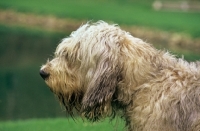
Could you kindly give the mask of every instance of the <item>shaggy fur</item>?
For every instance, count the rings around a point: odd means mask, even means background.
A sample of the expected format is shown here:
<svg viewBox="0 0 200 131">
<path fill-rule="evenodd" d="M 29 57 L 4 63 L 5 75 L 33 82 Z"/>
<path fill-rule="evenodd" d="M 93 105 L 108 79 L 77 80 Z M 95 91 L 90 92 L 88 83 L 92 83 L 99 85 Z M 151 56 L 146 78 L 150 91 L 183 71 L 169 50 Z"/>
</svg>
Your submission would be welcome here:
<svg viewBox="0 0 200 131">
<path fill-rule="evenodd" d="M 56 50 L 54 59 L 43 65 L 40 71 L 41 76 L 45 79 L 46 84 L 49 86 L 53 93 L 57 95 L 59 99 L 66 108 L 67 112 L 72 115 L 76 111 L 82 116 L 86 117 L 89 121 L 95 121 L 109 116 L 114 117 L 116 112 L 120 114 L 125 119 L 127 126 L 127 130 L 132 131 L 200 131 L 200 66 L 199 62 L 189 63 L 182 59 L 178 59 L 166 52 L 157 50 L 149 44 L 141 40 L 130 35 L 129 33 L 122 30 L 116 25 L 110 25 L 102 21 L 95 23 L 88 23 L 82 26 L 59 44 Z"/>
</svg>

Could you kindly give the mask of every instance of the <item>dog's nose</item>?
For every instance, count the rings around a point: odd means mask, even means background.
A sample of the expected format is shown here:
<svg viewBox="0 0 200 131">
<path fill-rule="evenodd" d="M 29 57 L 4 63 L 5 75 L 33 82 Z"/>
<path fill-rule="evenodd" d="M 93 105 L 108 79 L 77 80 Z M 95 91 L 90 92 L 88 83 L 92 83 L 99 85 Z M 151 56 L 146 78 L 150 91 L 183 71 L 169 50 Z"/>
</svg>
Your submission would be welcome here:
<svg viewBox="0 0 200 131">
<path fill-rule="evenodd" d="M 50 74 L 42 70 L 40 70 L 40 76 L 44 79 L 48 78 Z"/>
</svg>

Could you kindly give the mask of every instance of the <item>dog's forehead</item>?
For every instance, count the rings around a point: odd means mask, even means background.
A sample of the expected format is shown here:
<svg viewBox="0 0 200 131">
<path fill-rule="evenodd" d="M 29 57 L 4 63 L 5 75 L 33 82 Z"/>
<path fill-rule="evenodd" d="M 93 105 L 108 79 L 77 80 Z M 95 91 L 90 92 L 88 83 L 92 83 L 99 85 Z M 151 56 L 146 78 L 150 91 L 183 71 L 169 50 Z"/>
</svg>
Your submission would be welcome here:
<svg viewBox="0 0 200 131">
<path fill-rule="evenodd" d="M 60 56 L 61 55 L 66 51 L 67 47 L 68 46 L 70 46 L 66 43 L 70 43 L 70 39 L 68 38 L 64 38 L 61 43 L 57 46 L 55 53 L 55 56 Z"/>
<path fill-rule="evenodd" d="M 103 48 L 107 48 L 105 46 L 106 44 L 113 47 L 115 46 L 114 43 L 116 43 L 122 40 L 124 35 L 124 34 L 128 33 L 120 29 L 120 27 L 115 25 L 110 25 L 104 22 L 100 21 L 101 22 L 93 23 L 94 24 L 87 23 L 78 28 L 78 29 L 70 34 L 69 37 L 63 39 L 61 43 L 58 46 L 55 52 L 55 56 L 60 56 L 70 52 L 72 53 L 77 47 L 77 45 L 80 47 L 83 52 L 89 51 L 98 48 L 100 51 L 100 47 L 103 51 Z"/>
</svg>

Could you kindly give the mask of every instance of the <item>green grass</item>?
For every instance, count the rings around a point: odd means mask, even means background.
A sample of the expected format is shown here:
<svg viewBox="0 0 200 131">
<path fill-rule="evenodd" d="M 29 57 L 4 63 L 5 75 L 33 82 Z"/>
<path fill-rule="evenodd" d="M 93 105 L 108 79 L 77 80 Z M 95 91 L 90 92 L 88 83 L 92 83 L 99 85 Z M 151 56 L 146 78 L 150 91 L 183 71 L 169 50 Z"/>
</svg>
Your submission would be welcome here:
<svg viewBox="0 0 200 131">
<path fill-rule="evenodd" d="M 14 121 L 0 122 L 0 130 L 3 131 L 113 131 L 123 131 L 125 130 L 125 126 L 123 121 L 119 119 L 115 119 L 115 120 L 111 122 L 108 120 L 102 121 L 104 122 L 92 123 L 85 121 L 84 123 L 83 120 L 79 118 L 78 118 L 74 121 L 73 119 L 69 118 L 56 118 L 54 119 L 36 119 L 24 120 Z"/>
<path fill-rule="evenodd" d="M 0 8 L 7 9 L 12 9 L 23 12 L 30 12 L 38 14 L 49 15 L 54 15 L 60 17 L 66 18 L 67 17 L 79 19 L 96 20 L 102 19 L 103 20 L 108 20 L 113 21 L 117 23 L 124 24 L 128 24 L 144 26 L 163 29 L 165 30 L 181 32 L 190 34 L 194 37 L 199 37 L 200 35 L 199 25 L 200 21 L 200 13 L 184 12 L 176 12 L 154 11 L 151 6 L 152 0 L 146 1 L 148 0 L 141 1 L 137 0 L 133 1 L 123 0 L 125 1 L 119 0 L 96 0 L 98 1 L 90 0 L 78 0 L 74 1 L 70 0 L 36 0 L 32 1 L 22 0 L 2 0 L 0 3 Z"/>
</svg>

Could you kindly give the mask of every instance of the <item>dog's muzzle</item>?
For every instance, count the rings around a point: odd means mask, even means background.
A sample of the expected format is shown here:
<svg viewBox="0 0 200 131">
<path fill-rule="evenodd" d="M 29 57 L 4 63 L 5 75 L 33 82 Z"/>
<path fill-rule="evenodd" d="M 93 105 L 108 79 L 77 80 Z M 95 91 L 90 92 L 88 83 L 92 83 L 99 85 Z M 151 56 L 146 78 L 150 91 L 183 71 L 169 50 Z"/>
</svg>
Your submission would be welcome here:
<svg viewBox="0 0 200 131">
<path fill-rule="evenodd" d="M 48 78 L 50 74 L 42 70 L 39 71 L 41 72 L 39 72 L 41 77 L 44 79 L 44 80 Z"/>
</svg>

